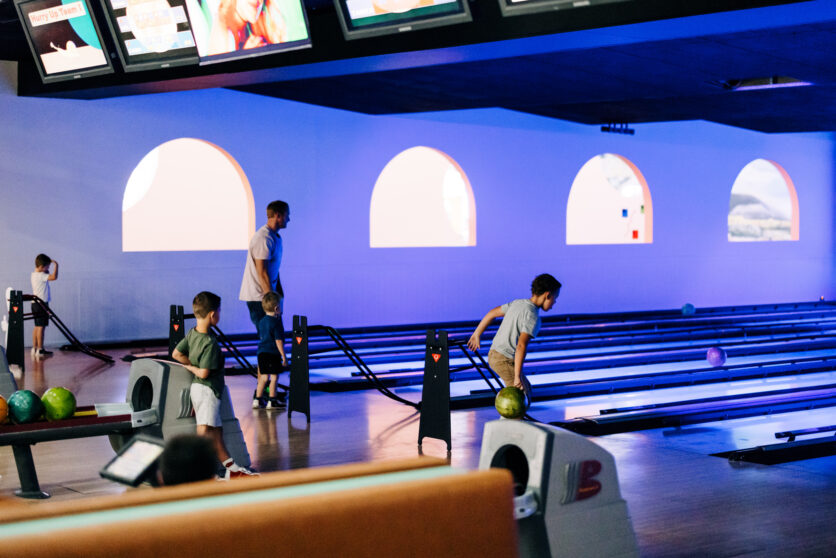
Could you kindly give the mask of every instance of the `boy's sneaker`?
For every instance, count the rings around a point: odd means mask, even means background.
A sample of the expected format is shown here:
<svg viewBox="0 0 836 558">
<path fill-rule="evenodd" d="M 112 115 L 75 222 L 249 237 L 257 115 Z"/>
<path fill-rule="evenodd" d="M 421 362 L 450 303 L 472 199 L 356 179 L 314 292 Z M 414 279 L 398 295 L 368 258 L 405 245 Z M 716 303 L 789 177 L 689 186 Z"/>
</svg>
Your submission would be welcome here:
<svg viewBox="0 0 836 558">
<path fill-rule="evenodd" d="M 253 476 L 258 476 L 260 474 L 246 467 L 241 466 L 233 462 L 232 464 L 226 465 L 225 478 L 227 480 L 235 478 Z"/>
<path fill-rule="evenodd" d="M 255 409 L 264 408 L 265 406 L 265 400 L 264 396 L 260 397 L 257 396 L 255 391 L 254 391 L 252 404 L 252 408 Z"/>
<path fill-rule="evenodd" d="M 267 409 L 273 409 L 286 408 L 286 402 L 282 401 L 277 397 L 275 398 L 270 398 L 267 404 Z"/>
</svg>

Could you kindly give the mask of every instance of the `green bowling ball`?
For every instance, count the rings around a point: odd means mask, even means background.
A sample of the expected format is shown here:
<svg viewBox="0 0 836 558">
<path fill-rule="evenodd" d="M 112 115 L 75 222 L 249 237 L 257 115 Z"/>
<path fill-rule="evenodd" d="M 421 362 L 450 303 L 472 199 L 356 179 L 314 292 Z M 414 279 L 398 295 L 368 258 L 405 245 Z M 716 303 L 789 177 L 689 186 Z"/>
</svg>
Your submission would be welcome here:
<svg viewBox="0 0 836 558">
<path fill-rule="evenodd" d="M 69 390 L 63 387 L 54 387 L 47 390 L 41 398 L 43 405 L 45 418 L 49 421 L 61 420 L 72 417 L 76 409 L 76 399 L 73 393 Z"/>
<path fill-rule="evenodd" d="M 513 386 L 509 386 L 501 389 L 497 395 L 495 401 L 495 407 L 501 416 L 510 419 L 518 419 L 523 417 L 526 412 L 526 404 L 524 392 L 518 388 Z"/>
<path fill-rule="evenodd" d="M 9 416 L 12 421 L 17 424 L 22 424 L 37 421 L 43 413 L 44 409 L 42 402 L 35 393 L 29 390 L 18 390 L 11 395 L 8 401 L 9 412 Z"/>
</svg>

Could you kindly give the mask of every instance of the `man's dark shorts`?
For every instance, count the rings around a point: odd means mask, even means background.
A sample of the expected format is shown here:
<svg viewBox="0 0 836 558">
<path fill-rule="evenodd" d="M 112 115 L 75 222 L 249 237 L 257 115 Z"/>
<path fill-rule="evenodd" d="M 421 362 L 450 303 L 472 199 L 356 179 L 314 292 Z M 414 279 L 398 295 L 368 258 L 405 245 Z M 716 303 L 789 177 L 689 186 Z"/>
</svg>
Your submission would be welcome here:
<svg viewBox="0 0 836 558">
<path fill-rule="evenodd" d="M 261 301 L 246 301 L 252 323 L 257 327 L 259 322 L 266 314 L 263 309 Z"/>
</svg>

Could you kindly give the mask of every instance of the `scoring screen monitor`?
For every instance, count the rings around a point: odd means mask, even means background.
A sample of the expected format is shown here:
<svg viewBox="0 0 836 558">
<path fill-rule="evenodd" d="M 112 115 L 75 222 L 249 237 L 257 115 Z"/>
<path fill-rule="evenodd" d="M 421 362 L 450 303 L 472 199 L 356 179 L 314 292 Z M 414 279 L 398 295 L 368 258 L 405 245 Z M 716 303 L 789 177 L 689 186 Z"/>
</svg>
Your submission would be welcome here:
<svg viewBox="0 0 836 558">
<path fill-rule="evenodd" d="M 268 54 L 311 46 L 307 17 L 302 0 L 185 0 L 201 64 L 205 64 Z"/>
<path fill-rule="evenodd" d="M 122 65 L 126 71 L 146 70 L 198 63 L 198 54 L 186 11 L 185 0 L 102 0 L 108 20 L 108 25 L 115 40 Z"/>
<path fill-rule="evenodd" d="M 335 0 L 335 5 L 344 34 L 347 39 L 361 38 L 379 35 L 389 34 L 467 22 L 472 20 L 467 0 Z"/>
<path fill-rule="evenodd" d="M 110 73 L 113 69 L 106 51 L 102 45 L 102 36 L 93 16 L 87 0 L 16 0 L 15 5 L 17 10 L 42 79 L 45 83 Z"/>
<path fill-rule="evenodd" d="M 503 15 L 506 16 L 521 15 L 554 11 L 563 11 L 569 9 L 582 8 L 596 5 L 626 2 L 631 0 L 499 0 L 500 7 Z"/>
</svg>

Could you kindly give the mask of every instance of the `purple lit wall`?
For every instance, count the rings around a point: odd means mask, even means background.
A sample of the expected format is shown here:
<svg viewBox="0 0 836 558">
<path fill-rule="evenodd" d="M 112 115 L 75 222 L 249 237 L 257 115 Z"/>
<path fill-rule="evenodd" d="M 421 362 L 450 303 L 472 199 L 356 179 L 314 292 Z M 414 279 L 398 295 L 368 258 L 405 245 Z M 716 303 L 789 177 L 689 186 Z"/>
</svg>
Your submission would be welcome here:
<svg viewBox="0 0 836 558">
<path fill-rule="evenodd" d="M 237 301 L 245 251 L 122 253 L 121 205 L 126 181 L 144 155 L 166 141 L 187 136 L 209 141 L 227 151 L 244 169 L 252 186 L 259 227 L 267 201 L 278 198 L 290 201 L 293 216 L 286 232 L 282 279 L 287 295 L 285 314 L 306 313 L 311 322 L 338 326 L 476 319 L 492 306 L 525 295 L 535 274 L 550 271 L 565 284 L 554 313 L 676 308 L 687 302 L 702 306 L 833 298 L 833 142 L 829 136 L 816 134 L 771 136 L 702 122 L 638 125 L 635 137 L 602 134 L 596 128 L 498 110 L 463 111 L 406 117 L 361 115 L 225 90 L 211 90 L 88 101 L 23 98 L 14 96 L 13 65 L 3 62 L 0 66 L 0 104 L 3 108 L 0 169 L 3 197 L 0 212 L 0 285 L 30 290 L 28 277 L 36 254 L 43 251 L 61 262 L 61 277 L 53 286 L 54 308 L 79 337 L 89 341 L 165 337 L 169 303 L 189 304 L 194 292 L 209 288 L 224 297 L 222 328 L 229 333 L 250 330 L 244 306 Z M 423 144 L 448 154 L 463 168 L 473 188 L 477 217 L 477 246 L 454 248 L 369 248 L 369 208 L 373 186 L 382 168 L 399 152 Z M 566 202 L 575 173 L 594 155 L 607 152 L 625 156 L 641 170 L 651 191 L 654 220 L 652 245 L 566 246 Z M 740 169 L 758 156 L 776 161 L 789 173 L 797 189 L 800 211 L 799 242 L 728 243 L 726 222 L 731 186 Z M 54 328 L 48 328 L 47 345 L 61 342 Z"/>
</svg>

